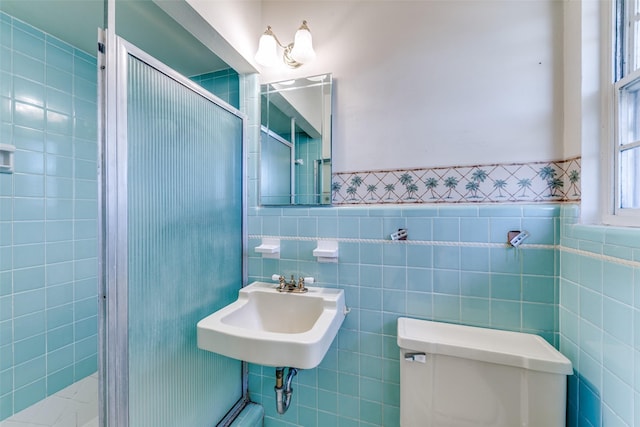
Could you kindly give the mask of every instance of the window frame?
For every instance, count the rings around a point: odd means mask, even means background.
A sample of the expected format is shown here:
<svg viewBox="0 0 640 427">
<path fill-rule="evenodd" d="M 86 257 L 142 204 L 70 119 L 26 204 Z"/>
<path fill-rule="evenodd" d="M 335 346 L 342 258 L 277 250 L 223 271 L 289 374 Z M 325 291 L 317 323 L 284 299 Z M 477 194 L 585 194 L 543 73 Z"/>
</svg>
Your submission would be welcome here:
<svg viewBox="0 0 640 427">
<path fill-rule="evenodd" d="M 621 208 L 621 191 L 620 160 L 621 153 L 627 149 L 640 146 L 640 140 L 629 142 L 623 141 L 622 130 L 626 123 L 621 107 L 625 88 L 640 83 L 640 60 L 634 51 L 640 47 L 636 46 L 635 33 L 640 31 L 640 3 L 636 0 L 613 0 L 612 5 L 611 29 L 609 33 L 611 38 L 611 53 L 608 57 L 611 64 L 611 75 L 610 86 L 612 93 L 612 101 L 611 122 L 613 128 L 607 150 L 608 154 L 610 167 L 606 181 L 610 183 L 606 200 L 607 208 L 603 217 L 603 223 L 611 225 L 640 227 L 640 208 Z"/>
</svg>

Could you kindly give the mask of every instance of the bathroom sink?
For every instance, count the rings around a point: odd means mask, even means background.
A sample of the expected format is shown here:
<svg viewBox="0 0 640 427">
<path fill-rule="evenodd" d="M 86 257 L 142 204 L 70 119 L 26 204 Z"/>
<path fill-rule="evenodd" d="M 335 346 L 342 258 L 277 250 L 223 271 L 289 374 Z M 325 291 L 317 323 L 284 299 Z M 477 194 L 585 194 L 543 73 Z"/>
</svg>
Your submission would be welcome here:
<svg viewBox="0 0 640 427">
<path fill-rule="evenodd" d="M 306 369 L 316 367 L 322 360 L 339 329 L 347 312 L 343 290 L 331 288 L 311 287 L 304 293 L 279 292 L 275 283 L 255 282 L 240 290 L 236 301 L 199 321 L 197 325 L 197 342 L 199 348 L 249 362 L 274 367 L 292 367 Z"/>
</svg>

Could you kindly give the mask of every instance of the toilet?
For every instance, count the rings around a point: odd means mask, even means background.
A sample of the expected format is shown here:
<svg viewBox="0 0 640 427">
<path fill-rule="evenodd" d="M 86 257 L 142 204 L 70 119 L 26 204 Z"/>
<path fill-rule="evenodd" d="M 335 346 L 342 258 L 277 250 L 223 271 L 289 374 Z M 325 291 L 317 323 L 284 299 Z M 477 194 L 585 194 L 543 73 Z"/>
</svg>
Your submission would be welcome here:
<svg viewBox="0 0 640 427">
<path fill-rule="evenodd" d="M 555 427 L 565 426 L 567 376 L 572 374 L 572 363 L 539 335 L 488 329 L 399 317 L 397 327 L 397 342 L 400 349 L 400 426 L 405 427 Z"/>
</svg>

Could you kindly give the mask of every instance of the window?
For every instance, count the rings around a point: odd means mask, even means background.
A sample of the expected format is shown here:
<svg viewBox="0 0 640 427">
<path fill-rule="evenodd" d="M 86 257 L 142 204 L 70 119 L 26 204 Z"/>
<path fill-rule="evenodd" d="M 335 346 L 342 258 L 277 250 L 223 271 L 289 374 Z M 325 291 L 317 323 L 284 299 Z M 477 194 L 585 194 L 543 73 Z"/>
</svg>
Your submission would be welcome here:
<svg viewBox="0 0 640 427">
<path fill-rule="evenodd" d="M 618 176 L 618 197 L 615 204 L 618 209 L 640 209 L 640 86 L 640 75 L 637 70 L 616 83 L 618 114 L 618 133 L 615 156 L 617 162 L 616 169 Z"/>
<path fill-rule="evenodd" d="M 615 120 L 614 168 L 615 174 L 614 215 L 622 217 L 633 217 L 640 218 L 640 44 L 638 40 L 640 33 L 640 0 L 616 0 L 614 60 Z"/>
</svg>

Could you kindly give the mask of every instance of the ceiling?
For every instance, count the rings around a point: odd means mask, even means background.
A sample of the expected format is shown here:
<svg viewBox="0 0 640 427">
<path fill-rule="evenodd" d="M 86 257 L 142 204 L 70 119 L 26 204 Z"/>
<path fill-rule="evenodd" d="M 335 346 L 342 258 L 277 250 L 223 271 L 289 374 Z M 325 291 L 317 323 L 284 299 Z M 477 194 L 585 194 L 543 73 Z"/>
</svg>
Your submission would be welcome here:
<svg viewBox="0 0 640 427">
<path fill-rule="evenodd" d="M 119 35 L 185 76 L 193 76 L 229 68 L 230 67 L 163 11 L 152 0 L 116 0 L 116 28 Z M 0 0 L 0 10 L 28 23 L 90 54 L 95 55 L 97 43 L 97 29 L 105 27 L 104 0 Z"/>
</svg>

